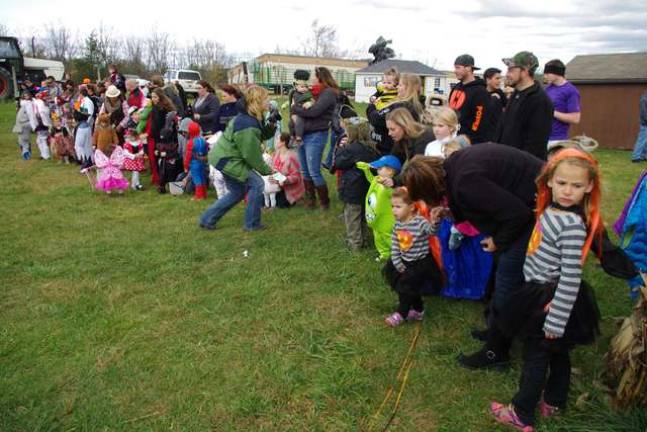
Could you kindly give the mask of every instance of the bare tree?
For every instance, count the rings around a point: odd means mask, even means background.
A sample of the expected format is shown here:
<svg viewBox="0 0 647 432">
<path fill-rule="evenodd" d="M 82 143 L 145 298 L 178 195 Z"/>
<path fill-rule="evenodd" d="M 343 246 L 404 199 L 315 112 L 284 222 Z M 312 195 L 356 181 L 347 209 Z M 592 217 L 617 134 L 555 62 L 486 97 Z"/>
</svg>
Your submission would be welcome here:
<svg viewBox="0 0 647 432">
<path fill-rule="evenodd" d="M 119 48 L 121 44 L 119 38 L 114 36 L 116 33 L 112 27 L 105 27 L 102 21 L 95 33 L 97 40 L 97 49 L 100 60 L 105 65 L 116 62 L 118 59 Z"/>
<path fill-rule="evenodd" d="M 48 24 L 45 28 L 45 32 L 44 43 L 48 52 L 48 56 L 51 58 L 62 61 L 67 64 L 76 54 L 78 49 L 78 46 L 74 37 L 70 29 L 69 29 L 59 22 L 58 25 Z"/>
<path fill-rule="evenodd" d="M 127 37 L 124 39 L 123 52 L 123 62 L 124 70 L 140 75 L 144 75 L 147 69 L 144 61 L 145 47 L 146 43 L 142 38 L 134 37 Z"/>
<path fill-rule="evenodd" d="M 320 57 L 336 57 L 340 55 L 340 51 L 338 45 L 336 28 L 333 26 L 323 25 L 319 25 L 318 20 L 314 20 L 311 25 L 311 34 L 303 46 L 303 51 L 305 55 Z"/>
<path fill-rule="evenodd" d="M 147 61 L 149 68 L 158 73 L 164 73 L 167 69 L 169 64 L 170 54 L 172 54 L 173 48 L 171 42 L 169 33 L 158 32 L 156 29 L 153 29 L 146 41 L 147 49 Z"/>
<path fill-rule="evenodd" d="M 0 23 L 0 36 L 10 36 L 10 31 L 8 27 L 3 23 Z"/>
</svg>

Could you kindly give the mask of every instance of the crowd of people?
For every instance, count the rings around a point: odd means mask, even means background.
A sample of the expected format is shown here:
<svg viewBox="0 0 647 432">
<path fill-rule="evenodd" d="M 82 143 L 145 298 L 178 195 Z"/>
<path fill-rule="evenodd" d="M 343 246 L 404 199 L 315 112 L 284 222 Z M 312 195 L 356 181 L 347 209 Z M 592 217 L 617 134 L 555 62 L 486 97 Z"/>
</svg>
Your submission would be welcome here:
<svg viewBox="0 0 647 432">
<path fill-rule="evenodd" d="M 558 59 L 545 64 L 546 89 L 533 78 L 540 63 L 532 53 L 525 51 L 503 60 L 506 67 L 505 82 L 514 92 L 506 94 L 501 90 L 502 70 L 489 67 L 479 79 L 473 56 L 466 54 L 456 57 L 454 68 L 459 82 L 452 90 L 445 106 L 435 106 L 423 97 L 420 77 L 388 69 L 370 100 L 365 118 L 359 116 L 326 67 L 316 67 L 312 81 L 309 71 L 296 71 L 294 87 L 288 99 L 288 132 L 280 132 L 281 116 L 265 88 L 222 85 L 219 97 L 209 83 L 200 80 L 197 97 L 190 105 L 179 87 L 154 75 L 148 99 L 134 80 L 125 80 L 113 65 L 107 80 L 98 84 L 65 82 L 60 86 L 49 78 L 38 90 L 26 85 L 21 97 L 15 127 L 23 159 L 31 158 L 31 134 L 35 132 L 41 159 L 56 157 L 67 164 L 75 159 L 84 174 L 97 169 L 96 187 L 108 193 L 124 191 L 129 185 L 121 170 L 131 172 L 130 188 L 143 190 L 140 173 L 149 169 L 153 186 L 165 194 L 169 182 L 195 192 L 195 199 L 205 199 L 212 182 L 218 197 L 199 218 L 199 227 L 212 231 L 231 208 L 245 199 L 244 231 L 262 230 L 262 207 L 291 207 L 301 200 L 308 209 L 330 209 L 330 193 L 322 168 L 332 172 L 343 211 L 347 247 L 353 252 L 370 246 L 371 238 L 386 279 L 398 297 L 398 308 L 384 320 L 391 327 L 424 319 L 424 294 L 437 293 L 452 298 L 489 299 L 485 330 L 474 329 L 472 335 L 486 344 L 479 352 L 458 357 L 459 364 L 470 369 L 501 368 L 508 364 L 511 339 L 518 336 L 524 340 L 523 367 L 519 390 L 510 404 L 492 403 L 490 410 L 496 420 L 527 432 L 533 430 L 537 407 L 544 418 L 565 409 L 570 381 L 570 351 L 578 344 L 592 343 L 598 332 L 599 313 L 589 286 L 582 279 L 582 266 L 590 250 L 595 251 L 607 273 L 629 279 L 639 274 L 622 251 L 610 243 L 600 217 L 601 184 L 599 167 L 586 142 L 568 139 L 569 126 L 581 120 L 578 90 L 565 79 L 565 65 Z M 331 149 L 323 158 L 328 141 Z"/>
</svg>

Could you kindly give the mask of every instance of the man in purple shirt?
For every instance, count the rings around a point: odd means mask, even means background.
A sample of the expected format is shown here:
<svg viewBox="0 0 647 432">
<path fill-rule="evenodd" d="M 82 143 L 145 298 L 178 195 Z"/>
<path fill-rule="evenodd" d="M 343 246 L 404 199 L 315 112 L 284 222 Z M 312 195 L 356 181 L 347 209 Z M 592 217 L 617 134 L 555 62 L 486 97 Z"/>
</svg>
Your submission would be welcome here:
<svg viewBox="0 0 647 432">
<path fill-rule="evenodd" d="M 576 87 L 565 79 L 566 66 L 559 60 L 552 60 L 547 62 L 544 68 L 544 78 L 548 85 L 545 89 L 554 106 L 554 116 L 552 124 L 552 129 L 549 138 L 549 142 L 554 141 L 565 140 L 569 138 L 568 132 L 571 124 L 578 124 L 580 121 L 580 94 Z"/>
</svg>

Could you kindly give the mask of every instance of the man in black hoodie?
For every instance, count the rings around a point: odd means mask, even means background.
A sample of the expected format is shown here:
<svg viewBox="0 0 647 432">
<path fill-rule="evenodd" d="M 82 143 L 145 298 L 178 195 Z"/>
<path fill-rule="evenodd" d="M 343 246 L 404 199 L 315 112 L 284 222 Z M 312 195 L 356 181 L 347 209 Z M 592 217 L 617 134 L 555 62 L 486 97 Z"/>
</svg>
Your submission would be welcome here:
<svg viewBox="0 0 647 432">
<path fill-rule="evenodd" d="M 474 76 L 474 71 L 480 69 L 474 65 L 474 58 L 468 54 L 464 54 L 457 57 L 454 64 L 454 71 L 459 83 L 454 86 L 449 96 L 449 107 L 455 110 L 459 116 L 460 128 L 459 133 L 467 135 L 473 144 L 491 141 L 492 137 L 492 131 L 490 127 L 489 116 L 489 109 L 490 97 L 487 91 L 485 82 L 481 79 Z"/>
<path fill-rule="evenodd" d="M 534 73 L 538 66 L 537 56 L 527 51 L 521 51 L 511 58 L 502 59 L 508 68 L 506 75 L 506 83 L 514 87 L 515 91 L 508 102 L 505 112 L 499 124 L 495 140 L 499 143 L 512 146 L 532 154 L 545 161 L 547 157 L 547 145 L 552 126 L 553 114 L 553 105 L 550 99 L 539 83 L 534 80 Z"/>
</svg>

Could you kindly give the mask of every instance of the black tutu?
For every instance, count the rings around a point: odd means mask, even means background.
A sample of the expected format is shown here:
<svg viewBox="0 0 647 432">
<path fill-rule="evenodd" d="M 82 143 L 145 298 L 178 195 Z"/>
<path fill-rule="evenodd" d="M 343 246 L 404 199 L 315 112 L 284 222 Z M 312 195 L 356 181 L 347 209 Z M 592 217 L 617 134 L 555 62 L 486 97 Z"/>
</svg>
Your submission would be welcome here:
<svg viewBox="0 0 647 432">
<path fill-rule="evenodd" d="M 442 274 L 433 257 L 429 254 L 424 258 L 420 260 L 412 262 L 405 262 L 406 269 L 404 273 L 400 273 L 395 267 L 389 258 L 382 271 L 383 275 L 394 291 L 401 293 L 401 291 L 412 291 L 421 292 L 426 285 L 431 284 L 435 293 L 439 292 L 442 286 Z"/>
<path fill-rule="evenodd" d="M 525 282 L 521 289 L 513 294 L 495 318 L 495 325 L 507 336 L 511 338 L 517 336 L 532 338 L 544 338 L 543 326 L 547 314 L 544 310 L 545 305 L 553 299 L 557 283 Z M 585 345 L 593 343 L 600 333 L 599 329 L 600 313 L 593 291 L 589 284 L 582 280 L 579 291 L 568 322 L 563 337 L 552 340 L 545 339 L 547 344 L 557 347 L 571 347 L 575 345 Z"/>
</svg>

